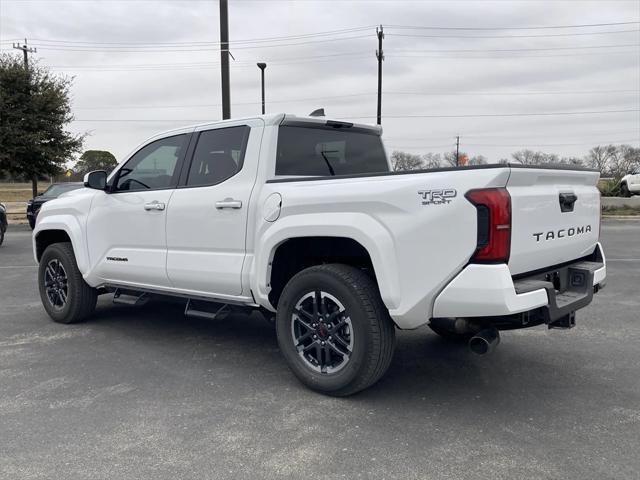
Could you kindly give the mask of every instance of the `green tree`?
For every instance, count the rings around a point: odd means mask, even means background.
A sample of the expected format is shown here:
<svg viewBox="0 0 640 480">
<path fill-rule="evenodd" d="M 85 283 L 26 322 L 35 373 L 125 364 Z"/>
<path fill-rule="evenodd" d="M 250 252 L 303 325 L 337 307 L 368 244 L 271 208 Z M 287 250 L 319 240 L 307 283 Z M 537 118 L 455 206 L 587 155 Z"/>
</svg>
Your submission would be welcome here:
<svg viewBox="0 0 640 480">
<path fill-rule="evenodd" d="M 12 175 L 30 179 L 32 183 L 33 194 L 36 195 L 38 177 L 58 174 L 72 155 L 81 149 L 84 136 L 71 134 L 64 129 L 74 119 L 71 113 L 69 96 L 72 79 L 53 75 L 47 69 L 36 64 L 31 64 L 27 70 L 19 58 L 10 54 L 0 54 L 0 170 Z"/>
<path fill-rule="evenodd" d="M 95 170 L 104 170 L 108 172 L 112 170 L 118 163 L 114 155 L 108 151 L 98 150 L 86 150 L 81 156 L 75 166 L 74 170 L 78 173 L 83 174 Z"/>
</svg>

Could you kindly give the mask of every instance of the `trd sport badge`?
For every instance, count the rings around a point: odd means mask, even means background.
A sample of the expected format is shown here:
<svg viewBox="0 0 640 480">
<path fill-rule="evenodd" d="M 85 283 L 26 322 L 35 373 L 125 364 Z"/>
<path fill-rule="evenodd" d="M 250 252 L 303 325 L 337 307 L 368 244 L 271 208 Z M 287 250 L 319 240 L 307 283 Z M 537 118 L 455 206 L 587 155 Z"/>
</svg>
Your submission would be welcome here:
<svg viewBox="0 0 640 480">
<path fill-rule="evenodd" d="M 435 190 L 428 190 L 418 191 L 418 193 L 422 199 L 422 205 L 439 205 L 451 203 L 452 199 L 457 196 L 457 191 L 454 189 L 439 189 Z"/>
</svg>

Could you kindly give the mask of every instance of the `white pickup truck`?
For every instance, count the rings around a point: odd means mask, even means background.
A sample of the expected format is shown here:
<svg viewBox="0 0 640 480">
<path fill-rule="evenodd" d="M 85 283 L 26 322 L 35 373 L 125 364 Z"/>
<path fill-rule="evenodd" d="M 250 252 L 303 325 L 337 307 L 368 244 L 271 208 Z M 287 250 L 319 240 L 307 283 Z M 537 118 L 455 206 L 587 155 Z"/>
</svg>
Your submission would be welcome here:
<svg viewBox="0 0 640 480">
<path fill-rule="evenodd" d="M 468 341 L 473 352 L 486 353 L 499 342 L 499 331 L 547 324 L 549 328 L 572 328 L 576 310 L 587 305 L 606 279 L 605 259 L 599 242 L 600 208 L 597 172 L 570 168 L 532 168 L 506 164 L 392 173 L 378 127 L 307 117 L 280 114 L 206 124 L 167 132 L 145 142 L 109 175 L 101 170 L 86 175 L 85 187 L 43 205 L 33 235 L 34 256 L 39 263 L 38 284 L 44 308 L 55 322 L 76 323 L 92 315 L 98 294 L 112 292 L 114 302 L 141 304 L 148 298 L 170 296 L 184 299 L 186 314 L 213 318 L 229 310 L 258 309 L 275 319 L 279 347 L 293 373 L 310 388 L 332 395 L 349 395 L 370 386 L 386 372 L 394 352 L 395 328 L 413 329 L 426 324 L 445 338 Z"/>
</svg>

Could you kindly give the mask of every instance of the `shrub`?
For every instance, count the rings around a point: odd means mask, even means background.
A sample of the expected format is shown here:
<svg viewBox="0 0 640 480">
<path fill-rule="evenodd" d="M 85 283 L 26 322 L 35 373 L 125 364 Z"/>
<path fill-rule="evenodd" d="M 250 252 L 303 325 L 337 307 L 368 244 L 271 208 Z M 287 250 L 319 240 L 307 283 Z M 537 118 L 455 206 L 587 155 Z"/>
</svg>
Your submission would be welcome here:
<svg viewBox="0 0 640 480">
<path fill-rule="evenodd" d="M 611 179 L 604 180 L 599 180 L 598 187 L 602 195 L 606 197 L 613 197 L 620 196 L 621 193 L 620 188 L 620 184 L 618 181 Z"/>
</svg>

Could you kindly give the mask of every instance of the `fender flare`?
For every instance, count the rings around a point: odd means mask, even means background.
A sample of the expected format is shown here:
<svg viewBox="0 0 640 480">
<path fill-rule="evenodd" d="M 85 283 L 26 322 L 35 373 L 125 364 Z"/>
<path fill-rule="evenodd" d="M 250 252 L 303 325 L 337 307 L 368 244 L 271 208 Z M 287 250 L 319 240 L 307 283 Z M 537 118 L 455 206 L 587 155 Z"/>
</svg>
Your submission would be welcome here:
<svg viewBox="0 0 640 480">
<path fill-rule="evenodd" d="M 70 239 L 79 270 L 84 275 L 88 272 L 90 264 L 87 250 L 84 243 L 83 230 L 78 219 L 72 215 L 61 214 L 42 218 L 37 224 L 33 233 L 33 249 L 34 259 L 39 263 L 37 252 L 37 237 L 42 233 L 46 231 L 59 230 L 65 232 Z"/>
<path fill-rule="evenodd" d="M 293 238 L 310 237 L 338 237 L 351 239 L 362 245 L 369 254 L 375 271 L 382 300 L 389 309 L 398 307 L 400 299 L 397 259 L 388 252 L 395 252 L 394 241 L 390 232 L 379 222 L 372 217 L 362 213 L 313 213 L 287 216 L 269 225 L 256 242 L 259 247 L 251 267 L 251 288 L 257 302 L 269 309 L 273 309 L 269 301 L 271 266 L 277 248 L 285 241 Z"/>
</svg>

